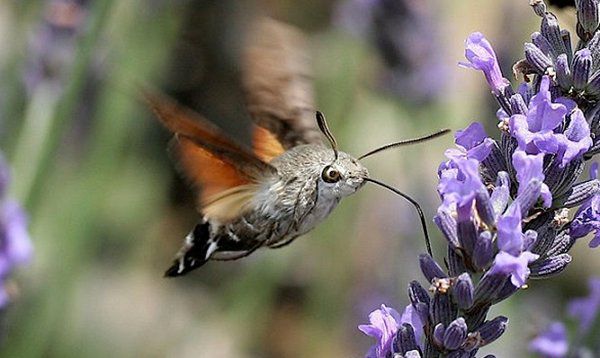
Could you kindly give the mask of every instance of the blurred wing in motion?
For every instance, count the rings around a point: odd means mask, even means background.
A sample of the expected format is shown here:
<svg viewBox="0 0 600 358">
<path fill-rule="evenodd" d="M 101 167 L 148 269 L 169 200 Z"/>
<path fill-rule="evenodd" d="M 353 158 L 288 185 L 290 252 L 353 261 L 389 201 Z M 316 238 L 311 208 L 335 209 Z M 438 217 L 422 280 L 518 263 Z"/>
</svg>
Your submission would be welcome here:
<svg viewBox="0 0 600 358">
<path fill-rule="evenodd" d="M 261 141 L 265 146 L 261 151 L 252 152 L 240 146 L 228 138 L 214 125 L 196 113 L 179 105 L 167 97 L 153 93 L 145 92 L 145 98 L 159 119 L 174 135 L 171 145 L 171 150 L 178 164 L 180 170 L 196 189 L 200 189 L 199 202 L 200 209 L 207 217 L 225 220 L 235 217 L 243 210 L 256 193 L 263 181 L 277 175 L 276 169 L 261 159 L 269 153 L 266 139 Z"/>
<path fill-rule="evenodd" d="M 299 30 L 271 19 L 264 18 L 258 21 L 253 27 L 244 52 L 243 75 L 242 81 L 246 97 L 248 110 L 255 123 L 264 128 L 281 143 L 277 149 L 281 152 L 297 145 L 321 142 L 321 135 L 316 125 L 311 70 L 306 40 Z M 271 149 L 271 156 L 276 153 Z"/>
</svg>

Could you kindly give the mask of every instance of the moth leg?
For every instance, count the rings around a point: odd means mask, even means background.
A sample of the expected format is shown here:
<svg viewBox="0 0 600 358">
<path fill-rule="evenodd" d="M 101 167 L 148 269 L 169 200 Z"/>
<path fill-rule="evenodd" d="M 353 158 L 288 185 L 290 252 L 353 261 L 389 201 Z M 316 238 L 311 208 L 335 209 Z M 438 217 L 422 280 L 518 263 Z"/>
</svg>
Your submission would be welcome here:
<svg viewBox="0 0 600 358">
<path fill-rule="evenodd" d="M 230 261 L 240 259 L 248 256 L 254 252 L 258 249 L 263 246 L 264 242 L 261 241 L 256 243 L 253 247 L 240 253 L 234 251 L 230 251 L 216 252 L 212 257 L 211 255 L 210 260 L 219 261 Z"/>
<path fill-rule="evenodd" d="M 292 243 L 298 236 L 294 236 L 296 237 L 293 237 L 280 243 L 276 243 L 268 246 L 269 249 L 278 249 L 286 246 Z"/>
</svg>

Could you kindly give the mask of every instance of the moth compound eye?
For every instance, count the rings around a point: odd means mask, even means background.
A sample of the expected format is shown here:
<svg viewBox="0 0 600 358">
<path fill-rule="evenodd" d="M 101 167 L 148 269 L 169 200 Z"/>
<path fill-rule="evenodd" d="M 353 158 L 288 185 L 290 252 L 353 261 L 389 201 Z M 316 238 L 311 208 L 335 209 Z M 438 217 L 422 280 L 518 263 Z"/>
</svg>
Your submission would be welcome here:
<svg viewBox="0 0 600 358">
<path fill-rule="evenodd" d="M 325 167 L 322 173 L 322 178 L 325 182 L 330 183 L 334 183 L 340 180 L 341 177 L 340 172 L 330 166 L 326 166 L 328 167 Z"/>
</svg>

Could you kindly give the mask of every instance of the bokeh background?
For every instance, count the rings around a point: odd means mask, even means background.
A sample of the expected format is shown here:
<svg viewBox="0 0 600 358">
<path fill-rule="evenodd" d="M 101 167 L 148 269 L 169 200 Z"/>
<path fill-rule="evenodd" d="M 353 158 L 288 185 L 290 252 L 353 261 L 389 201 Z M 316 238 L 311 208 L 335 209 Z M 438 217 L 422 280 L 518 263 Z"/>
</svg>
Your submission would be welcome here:
<svg viewBox="0 0 600 358">
<path fill-rule="evenodd" d="M 197 218 L 192 193 L 177 176 L 165 150 L 169 136 L 139 100 L 139 89 L 145 85 L 155 86 L 213 120 L 241 141 L 247 140 L 248 115 L 244 112 L 239 57 L 246 27 L 256 17 L 268 15 L 298 27 L 309 37 L 314 65 L 318 108 L 326 114 L 343 150 L 357 155 L 394 140 L 422 135 L 444 127 L 459 129 L 477 119 L 495 134 L 495 105 L 481 74 L 456 67 L 463 58 L 464 39 L 473 31 L 483 31 L 498 53 L 505 74 L 511 74 L 511 65 L 522 56 L 522 45 L 539 25 L 526 1 L 344 0 L 275 1 L 107 0 L 0 0 L 0 147 L 13 169 L 10 195 L 23 203 L 28 213 L 35 254 L 30 264 L 20 269 L 11 281 L 12 302 L 2 316 L 1 356 L 12 357 L 361 357 L 373 342 L 356 329 L 381 302 L 400 310 L 407 304 L 406 287 L 410 280 L 421 279 L 417 256 L 425 247 L 415 211 L 407 202 L 370 185 L 344 201 L 321 226 L 283 250 L 262 250 L 245 259 L 233 262 L 213 262 L 181 279 L 163 279 L 162 274 Z M 510 318 L 509 331 L 489 349 L 500 357 L 525 356 L 528 340 L 551 320 L 565 318 L 565 301 L 587 293 L 586 279 L 600 270 L 598 255 L 579 242 L 574 252 L 575 260 L 561 277 L 530 283 L 530 287 L 494 309 Z M 453 139 L 449 137 L 365 159 L 373 176 L 395 186 L 419 200 L 430 220 L 438 206 L 436 168 Z M 429 219 L 435 253 L 443 255 L 443 240 Z M 562 25 L 576 23 L 571 10 L 556 10 Z"/>
</svg>

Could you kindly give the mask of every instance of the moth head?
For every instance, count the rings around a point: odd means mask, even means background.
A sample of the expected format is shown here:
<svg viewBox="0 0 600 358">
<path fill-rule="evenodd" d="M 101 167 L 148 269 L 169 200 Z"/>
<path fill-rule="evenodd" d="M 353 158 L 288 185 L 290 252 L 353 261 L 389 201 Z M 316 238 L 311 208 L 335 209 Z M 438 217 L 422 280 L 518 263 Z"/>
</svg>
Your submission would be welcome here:
<svg viewBox="0 0 600 358">
<path fill-rule="evenodd" d="M 336 141 L 328 126 L 324 116 L 321 112 L 317 112 L 316 117 L 319 128 L 327 139 L 331 147 L 333 154 L 333 160 L 322 168 L 319 180 L 323 183 L 321 187 L 339 197 L 350 195 L 364 185 L 364 178 L 368 177 L 368 171 L 357 159 L 346 153 L 338 151 Z"/>
</svg>

